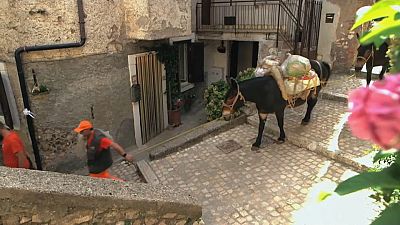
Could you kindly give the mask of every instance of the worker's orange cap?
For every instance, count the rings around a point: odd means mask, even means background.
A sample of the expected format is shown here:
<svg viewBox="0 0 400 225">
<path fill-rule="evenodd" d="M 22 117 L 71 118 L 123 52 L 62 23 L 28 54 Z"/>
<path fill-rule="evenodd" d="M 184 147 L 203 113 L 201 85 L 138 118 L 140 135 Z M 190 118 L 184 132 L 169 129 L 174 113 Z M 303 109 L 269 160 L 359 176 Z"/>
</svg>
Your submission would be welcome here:
<svg viewBox="0 0 400 225">
<path fill-rule="evenodd" d="M 92 123 L 87 120 L 82 120 L 79 124 L 79 126 L 73 130 L 76 132 L 79 133 L 84 130 L 93 128 Z"/>
</svg>

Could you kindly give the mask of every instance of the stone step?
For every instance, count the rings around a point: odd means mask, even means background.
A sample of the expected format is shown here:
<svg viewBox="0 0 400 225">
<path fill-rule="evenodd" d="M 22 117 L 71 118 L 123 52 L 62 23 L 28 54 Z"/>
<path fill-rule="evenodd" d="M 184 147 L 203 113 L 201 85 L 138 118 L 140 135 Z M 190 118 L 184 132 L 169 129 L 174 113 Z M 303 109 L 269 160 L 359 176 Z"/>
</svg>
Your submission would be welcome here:
<svg viewBox="0 0 400 225">
<path fill-rule="evenodd" d="M 138 171 L 143 177 L 145 179 L 146 183 L 155 184 L 160 184 L 160 182 L 158 178 L 149 164 L 144 160 L 141 160 L 137 162 Z"/>
<path fill-rule="evenodd" d="M 346 94 L 336 93 L 328 91 L 326 91 L 322 89 L 320 93 L 319 94 L 319 99 L 328 99 L 333 101 L 337 101 L 347 103 L 348 101 L 348 95 Z"/>
<path fill-rule="evenodd" d="M 131 163 L 126 161 L 121 158 L 122 159 L 115 160 L 111 168 L 110 169 L 110 173 L 113 175 L 126 181 L 138 183 L 145 183 L 144 179 L 140 174 L 136 165 L 136 163 Z"/>
<path fill-rule="evenodd" d="M 174 137 L 149 148 L 147 151 L 151 152 L 149 153 L 150 160 L 154 160 L 162 158 L 172 153 L 179 151 L 195 144 L 210 136 L 214 136 L 222 132 L 230 129 L 238 125 L 242 124 L 246 122 L 246 116 L 240 116 L 230 121 L 226 121 L 218 119 L 206 123 L 187 131 L 183 132 L 178 135 Z"/>
<path fill-rule="evenodd" d="M 306 107 L 305 105 L 294 109 L 286 108 L 285 113 L 284 127 L 288 143 L 304 148 L 351 166 L 358 171 L 364 170 L 372 166 L 372 158 L 374 153 L 365 154 L 364 151 L 372 148 L 372 143 L 358 139 L 352 135 L 347 124 L 347 118 L 349 114 L 345 103 L 326 99 L 319 100 L 312 113 L 310 123 L 305 126 L 300 124 L 301 120 L 304 116 Z M 269 115 L 266 125 L 264 133 L 272 135 L 277 138 L 279 135 L 279 129 L 274 115 Z M 247 117 L 247 122 L 252 125 L 257 129 L 259 123 L 258 114 Z"/>
</svg>

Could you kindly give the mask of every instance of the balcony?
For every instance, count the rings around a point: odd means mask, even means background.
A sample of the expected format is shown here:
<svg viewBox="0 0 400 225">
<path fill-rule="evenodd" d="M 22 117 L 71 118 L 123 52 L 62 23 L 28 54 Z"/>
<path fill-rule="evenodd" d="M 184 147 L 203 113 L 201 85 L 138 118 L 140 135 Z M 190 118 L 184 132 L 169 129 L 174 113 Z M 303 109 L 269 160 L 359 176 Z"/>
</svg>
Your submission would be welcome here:
<svg viewBox="0 0 400 225">
<path fill-rule="evenodd" d="M 291 12 L 289 13 L 297 12 L 297 1 L 284 1 L 285 5 L 285 9 L 282 9 L 281 5 L 281 1 L 276 0 L 272 1 L 236 1 L 214 2 L 207 4 L 197 3 L 196 8 L 196 32 L 210 32 L 214 31 L 223 32 L 233 32 L 238 33 L 243 32 L 268 33 L 277 32 L 278 28 L 284 28 L 285 23 L 281 22 L 288 18 L 282 17 L 284 10 Z"/>
<path fill-rule="evenodd" d="M 242 33 L 251 34 L 265 34 L 267 39 L 271 39 L 276 40 L 276 46 L 278 47 L 280 41 L 283 41 L 285 47 L 301 54 L 306 49 L 310 56 L 309 50 L 315 51 L 318 44 L 319 25 L 321 16 L 322 3 L 318 0 L 243 0 L 238 1 L 227 1 L 203 3 L 197 3 L 196 8 L 196 32 L 205 35 L 215 33 L 231 33 L 238 34 Z M 271 36 L 268 34 L 275 34 Z"/>
</svg>

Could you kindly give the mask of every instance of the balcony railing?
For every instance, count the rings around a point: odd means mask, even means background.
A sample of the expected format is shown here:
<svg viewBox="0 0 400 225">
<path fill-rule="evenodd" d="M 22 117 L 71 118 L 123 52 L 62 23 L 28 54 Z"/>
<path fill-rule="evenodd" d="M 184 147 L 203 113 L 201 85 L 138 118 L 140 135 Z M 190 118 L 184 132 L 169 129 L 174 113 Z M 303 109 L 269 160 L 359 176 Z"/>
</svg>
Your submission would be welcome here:
<svg viewBox="0 0 400 225">
<path fill-rule="evenodd" d="M 280 41 L 284 42 L 291 52 L 303 54 L 304 50 L 307 49 L 307 56 L 310 56 L 310 50 L 316 49 L 318 45 L 319 23 L 321 14 L 322 3 L 318 0 L 264 0 L 240 1 L 226 1 L 206 3 L 197 3 L 196 8 L 196 28 L 197 32 L 224 32 L 245 33 L 276 34 L 276 46 L 278 47 Z"/>
<path fill-rule="evenodd" d="M 296 40 L 301 29 L 300 21 L 296 18 L 301 15 L 296 15 L 298 7 L 298 0 L 275 0 L 273 1 L 243 1 L 221 2 L 214 2 L 207 6 L 198 3 L 196 8 L 197 22 L 197 32 L 208 32 L 217 31 L 221 32 L 248 33 L 276 34 L 280 39 L 284 41 L 288 47 L 293 51 L 296 47 Z M 276 38 L 276 45 L 278 45 L 279 38 Z"/>
<path fill-rule="evenodd" d="M 261 33 L 276 31 L 278 24 L 278 19 L 279 1 L 270 1 L 264 2 L 255 1 L 236 1 L 232 2 L 213 2 L 208 7 L 197 2 L 196 13 L 197 17 L 197 31 L 214 31 L 237 32 L 263 32 Z"/>
</svg>

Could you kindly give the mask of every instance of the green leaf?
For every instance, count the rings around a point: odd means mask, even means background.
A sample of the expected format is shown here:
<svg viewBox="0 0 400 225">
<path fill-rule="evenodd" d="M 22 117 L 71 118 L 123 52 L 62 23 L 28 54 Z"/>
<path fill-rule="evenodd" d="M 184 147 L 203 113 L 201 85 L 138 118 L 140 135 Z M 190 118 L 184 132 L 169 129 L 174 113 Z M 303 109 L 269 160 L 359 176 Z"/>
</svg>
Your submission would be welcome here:
<svg viewBox="0 0 400 225">
<path fill-rule="evenodd" d="M 380 151 L 376 153 L 373 159 L 373 162 L 376 163 L 378 161 L 389 157 L 392 156 L 396 155 L 396 152 L 394 151 Z"/>
<path fill-rule="evenodd" d="M 392 7 L 395 6 L 399 6 L 400 4 L 398 0 L 381 0 L 373 5 L 369 10 L 360 17 L 358 18 L 357 19 L 355 23 L 351 29 L 352 30 L 366 22 L 372 21 L 372 20 L 384 17 L 390 17 L 394 15 L 395 13 L 399 11 L 396 7 Z"/>
<path fill-rule="evenodd" d="M 393 18 L 386 18 L 375 25 L 371 30 L 361 37 L 360 42 L 360 43 L 365 44 L 374 43 L 376 47 L 379 47 L 387 38 L 391 36 L 394 37 L 400 37 L 400 20 L 393 20 Z"/>
<path fill-rule="evenodd" d="M 383 211 L 381 213 L 377 219 L 373 222 L 372 221 L 371 225 L 398 225 L 400 222 L 400 203 L 396 203 L 398 204 L 392 204 Z"/>
<path fill-rule="evenodd" d="M 369 188 L 400 188 L 400 180 L 393 177 L 392 173 L 394 170 L 398 170 L 399 167 L 391 165 L 393 166 L 386 168 L 381 171 L 377 172 L 365 172 L 350 178 L 340 183 L 334 191 L 340 195 L 344 195 L 364 189 Z"/>
<path fill-rule="evenodd" d="M 364 6 L 360 8 L 356 11 L 356 21 L 363 17 L 366 13 L 370 10 L 372 6 Z"/>
<path fill-rule="evenodd" d="M 332 195 L 332 193 L 326 192 L 322 192 L 324 191 L 320 192 L 317 198 L 317 201 L 320 202 L 324 201 L 326 199 L 330 196 Z"/>
</svg>

